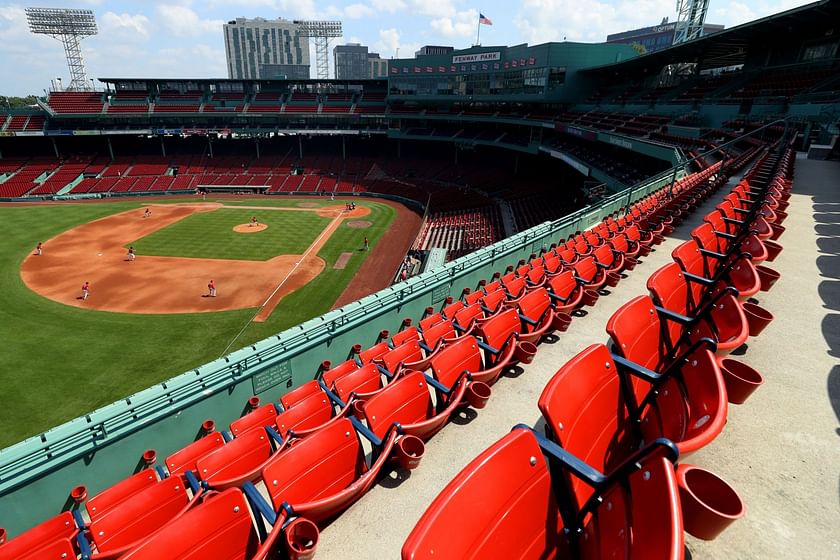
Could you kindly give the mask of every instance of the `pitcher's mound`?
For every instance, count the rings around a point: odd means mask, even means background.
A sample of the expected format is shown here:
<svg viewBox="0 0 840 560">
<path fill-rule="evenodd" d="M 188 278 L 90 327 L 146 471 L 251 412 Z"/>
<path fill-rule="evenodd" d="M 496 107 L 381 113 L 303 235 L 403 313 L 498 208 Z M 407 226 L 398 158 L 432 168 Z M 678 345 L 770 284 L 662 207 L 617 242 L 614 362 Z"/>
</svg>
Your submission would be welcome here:
<svg viewBox="0 0 840 560">
<path fill-rule="evenodd" d="M 262 231 L 268 228 L 267 224 L 259 223 L 253 225 L 249 223 L 244 224 L 240 224 L 235 226 L 233 230 L 238 233 L 254 233 Z"/>
</svg>

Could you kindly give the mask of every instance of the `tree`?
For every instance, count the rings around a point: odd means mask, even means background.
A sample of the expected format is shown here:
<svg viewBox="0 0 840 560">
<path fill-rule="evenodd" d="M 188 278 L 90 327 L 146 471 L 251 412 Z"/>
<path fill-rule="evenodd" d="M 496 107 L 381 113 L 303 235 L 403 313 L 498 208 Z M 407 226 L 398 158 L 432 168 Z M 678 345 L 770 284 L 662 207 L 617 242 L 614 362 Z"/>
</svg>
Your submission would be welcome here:
<svg viewBox="0 0 840 560">
<path fill-rule="evenodd" d="M 25 97 L 7 96 L 0 96 L 0 107 L 5 108 L 20 108 L 36 104 L 37 97 L 34 95 L 30 95 Z"/>
</svg>

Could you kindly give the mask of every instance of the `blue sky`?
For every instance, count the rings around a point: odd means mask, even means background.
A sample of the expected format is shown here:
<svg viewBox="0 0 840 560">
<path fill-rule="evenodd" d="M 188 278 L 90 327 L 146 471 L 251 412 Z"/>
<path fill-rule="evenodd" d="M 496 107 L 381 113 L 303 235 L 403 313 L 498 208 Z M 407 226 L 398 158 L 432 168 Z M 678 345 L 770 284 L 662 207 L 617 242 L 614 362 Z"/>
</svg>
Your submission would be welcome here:
<svg viewBox="0 0 840 560">
<path fill-rule="evenodd" d="M 59 76 L 68 81 L 62 45 L 52 38 L 32 35 L 27 29 L 24 7 L 29 4 L 41 7 L 87 8 L 95 11 L 100 35 L 82 41 L 89 77 L 226 77 L 222 23 L 238 17 L 342 19 L 345 36 L 340 42 L 362 42 L 384 57 L 409 56 L 422 44 L 441 44 L 464 48 L 474 43 L 479 10 L 495 24 L 481 27 L 481 43 L 504 45 L 566 40 L 589 42 L 604 41 L 606 34 L 658 23 L 666 16 L 674 18 L 676 0 L 459 0 L 178 0 L 158 1 L 92 0 L 34 1 L 30 4 L 0 2 L 0 95 L 23 95 L 47 90 L 51 79 Z M 809 2 L 798 0 L 711 0 L 708 22 L 732 26 Z"/>
</svg>

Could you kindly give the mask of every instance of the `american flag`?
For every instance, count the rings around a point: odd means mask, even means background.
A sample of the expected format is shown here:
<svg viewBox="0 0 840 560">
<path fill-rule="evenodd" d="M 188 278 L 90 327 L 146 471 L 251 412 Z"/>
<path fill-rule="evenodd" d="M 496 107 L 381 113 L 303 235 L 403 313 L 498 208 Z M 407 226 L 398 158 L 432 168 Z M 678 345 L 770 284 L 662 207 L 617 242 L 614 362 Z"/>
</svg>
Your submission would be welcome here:
<svg viewBox="0 0 840 560">
<path fill-rule="evenodd" d="M 492 20 L 480 13 L 479 18 L 479 24 L 489 25 L 493 26 Z"/>
</svg>

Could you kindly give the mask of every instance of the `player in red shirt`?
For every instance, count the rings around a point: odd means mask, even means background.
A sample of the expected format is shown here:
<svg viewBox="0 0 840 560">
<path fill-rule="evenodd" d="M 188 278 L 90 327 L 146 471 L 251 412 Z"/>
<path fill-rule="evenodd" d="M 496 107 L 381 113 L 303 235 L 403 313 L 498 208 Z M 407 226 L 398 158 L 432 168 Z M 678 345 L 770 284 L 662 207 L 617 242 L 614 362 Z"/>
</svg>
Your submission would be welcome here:
<svg viewBox="0 0 840 560">
<path fill-rule="evenodd" d="M 207 297 L 216 297 L 216 288 L 215 284 L 213 280 L 210 280 L 207 287 L 209 292 Z"/>
<path fill-rule="evenodd" d="M 82 300 L 85 301 L 88 299 L 90 289 L 90 285 L 87 281 L 83 284 L 82 289 Z"/>
<path fill-rule="evenodd" d="M 42 254 L 43 244 L 42 242 L 38 242 L 35 252 L 36 255 L 41 256 Z"/>
</svg>

